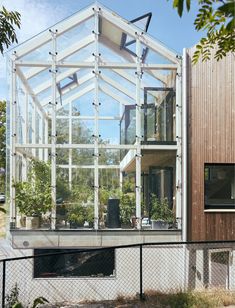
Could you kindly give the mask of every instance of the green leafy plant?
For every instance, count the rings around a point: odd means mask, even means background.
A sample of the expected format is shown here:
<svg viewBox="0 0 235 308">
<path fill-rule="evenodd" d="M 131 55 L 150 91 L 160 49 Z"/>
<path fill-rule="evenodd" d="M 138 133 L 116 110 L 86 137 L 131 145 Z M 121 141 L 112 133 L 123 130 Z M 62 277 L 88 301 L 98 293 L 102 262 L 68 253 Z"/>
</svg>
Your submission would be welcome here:
<svg viewBox="0 0 235 308">
<path fill-rule="evenodd" d="M 0 212 L 5 213 L 6 213 L 6 211 L 2 206 L 2 204 L 0 204 Z"/>
<path fill-rule="evenodd" d="M 157 198 L 157 196 L 153 194 L 151 196 L 151 220 L 161 220 L 169 223 L 173 223 L 174 221 L 174 216 L 173 211 L 169 208 L 169 204 L 167 198 Z"/>
<path fill-rule="evenodd" d="M 40 305 L 47 303 L 48 303 L 48 300 L 43 297 L 40 297 L 36 298 L 33 302 L 33 304 L 29 307 L 32 308 L 36 308 Z M 28 306 L 26 307 L 20 302 L 15 303 L 12 307 L 11 305 L 11 308 L 28 308 Z"/>
<path fill-rule="evenodd" d="M 89 224 L 89 226 L 92 226 L 94 221 L 94 206 L 92 205 L 88 205 L 86 208 L 86 220 Z"/>
<path fill-rule="evenodd" d="M 120 213 L 121 223 L 126 224 L 130 224 L 131 217 L 134 215 L 135 215 L 135 210 L 136 204 L 135 199 L 135 195 L 131 193 L 130 194 L 126 193 L 127 194 L 122 194 L 120 200 Z"/>
<path fill-rule="evenodd" d="M 12 308 L 15 304 L 19 302 L 19 289 L 17 283 L 15 283 L 15 284 L 12 288 L 9 294 L 6 295 L 5 302 L 5 308 Z"/>
<path fill-rule="evenodd" d="M 86 220 L 87 214 L 85 206 L 79 203 L 75 203 L 75 204 L 70 205 L 68 209 L 68 216 L 67 216 L 69 221 L 72 226 L 83 226 Z"/>
<path fill-rule="evenodd" d="M 17 44 L 17 39 L 14 27 L 14 25 L 19 28 L 20 28 L 20 17 L 21 17 L 20 13 L 19 13 L 15 11 L 7 11 L 7 9 L 3 6 L 1 10 L 0 11 L 0 52 L 3 53 L 4 49 L 4 45 L 7 49 L 12 43 L 16 42 Z"/>
<path fill-rule="evenodd" d="M 210 59 L 211 55 L 211 50 L 217 47 L 214 58 L 218 60 L 226 56 L 230 52 L 235 52 L 235 9 L 234 0 L 198 0 L 198 1 L 200 7 L 194 22 L 195 28 L 198 31 L 206 31 L 206 36 L 202 38 L 196 47 L 196 50 L 193 57 L 193 63 L 197 62 L 201 55 L 203 61 Z M 176 8 L 180 17 L 182 16 L 184 8 L 184 4 L 186 3 L 186 7 L 189 12 L 192 0 L 173 0 L 173 7 Z"/>
<path fill-rule="evenodd" d="M 52 209 L 51 186 L 51 178 L 50 165 L 47 163 L 42 161 L 32 160 L 31 163 L 30 171 L 28 175 L 28 181 L 24 181 L 15 183 L 16 195 L 16 205 L 21 213 L 27 216 L 39 216 L 46 213 Z"/>
</svg>

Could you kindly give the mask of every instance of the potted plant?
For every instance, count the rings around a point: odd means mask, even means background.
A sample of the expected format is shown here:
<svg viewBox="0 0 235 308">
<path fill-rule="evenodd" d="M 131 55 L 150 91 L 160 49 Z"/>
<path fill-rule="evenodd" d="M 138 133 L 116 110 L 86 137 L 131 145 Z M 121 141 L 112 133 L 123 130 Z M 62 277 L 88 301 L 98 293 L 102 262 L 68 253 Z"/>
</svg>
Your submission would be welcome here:
<svg viewBox="0 0 235 308">
<path fill-rule="evenodd" d="M 168 229 L 170 224 L 172 224 L 174 220 L 174 216 L 173 212 L 169 207 L 169 203 L 167 198 L 157 198 L 157 196 L 153 194 L 151 197 L 151 217 L 152 229 Z"/>
<path fill-rule="evenodd" d="M 51 189 L 50 174 L 50 168 L 49 164 L 41 161 L 32 160 L 28 177 L 29 180 L 15 183 L 16 195 L 16 205 L 20 213 L 26 216 L 26 229 L 35 229 L 40 227 L 40 223 L 42 216 L 42 214 L 46 214 L 47 212 L 51 211 L 52 207 Z"/>
<path fill-rule="evenodd" d="M 132 220 L 135 215 L 135 207 L 136 209 L 135 200 L 135 196 L 131 193 L 125 193 L 121 195 L 120 202 L 120 213 L 121 223 L 123 228 L 128 228 L 132 226 L 135 226 L 135 222 L 132 221 Z"/>
<path fill-rule="evenodd" d="M 90 228 L 93 228 L 94 222 L 94 206 L 93 204 L 91 205 L 87 205 L 86 210 L 86 220 L 88 223 Z"/>
<path fill-rule="evenodd" d="M 67 211 L 68 215 L 67 217 L 70 224 L 70 228 L 75 228 L 83 227 L 86 220 L 86 208 L 80 203 L 71 204 Z"/>
</svg>

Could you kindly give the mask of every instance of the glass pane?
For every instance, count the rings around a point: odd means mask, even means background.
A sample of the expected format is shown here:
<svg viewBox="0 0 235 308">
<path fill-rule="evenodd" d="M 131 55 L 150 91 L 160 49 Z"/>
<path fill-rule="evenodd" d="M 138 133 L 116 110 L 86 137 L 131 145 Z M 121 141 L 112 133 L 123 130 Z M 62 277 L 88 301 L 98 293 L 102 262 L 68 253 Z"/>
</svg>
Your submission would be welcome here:
<svg viewBox="0 0 235 308">
<path fill-rule="evenodd" d="M 123 31 L 108 21 L 103 18 L 102 19 L 100 30 L 101 34 L 99 40 L 99 50 L 101 53 L 102 59 L 114 62 L 134 62 L 133 55 L 129 51 L 124 49 L 125 48 L 126 38 L 127 34 L 123 33 Z M 129 39 L 133 40 L 132 36 L 131 38 L 128 37 L 128 41 Z"/>
<path fill-rule="evenodd" d="M 73 149 L 72 152 L 72 164 L 75 165 L 93 165 L 94 163 L 94 150 L 92 149 Z"/>
<path fill-rule="evenodd" d="M 99 120 L 99 129 L 100 139 L 100 143 L 113 144 L 120 144 L 120 125 L 118 120 Z"/>
<path fill-rule="evenodd" d="M 51 74 L 48 69 L 44 70 L 45 69 L 41 69 L 37 74 L 28 80 L 28 82 L 33 91 L 35 91 L 36 95 L 39 92 L 42 87 L 41 88 L 41 84 L 47 83 L 50 87 L 51 83 L 51 81 L 52 77 Z"/>
<path fill-rule="evenodd" d="M 144 141 L 153 142 L 171 142 L 175 140 L 175 91 L 170 88 L 151 88 L 149 91 L 146 87 L 145 98 L 145 102 L 143 106 L 144 124 Z"/>
<path fill-rule="evenodd" d="M 106 116 L 119 117 L 120 111 L 120 104 L 115 100 L 111 97 L 100 91 L 99 94 L 99 101 L 101 105 L 99 107 L 99 115 L 102 116 Z"/>
<path fill-rule="evenodd" d="M 64 91 L 63 89 L 60 95 L 58 91 L 58 97 L 57 99 L 59 103 L 63 106 L 64 106 L 69 103 L 80 98 L 81 97 L 85 94 L 91 92 L 94 88 L 94 81 L 92 78 L 88 78 L 88 80 L 84 81 L 85 80 L 81 81 L 78 79 L 79 80 L 75 83 L 74 81 L 73 84 L 71 87 L 66 87 Z M 93 98 L 92 101 L 93 103 Z"/>
<path fill-rule="evenodd" d="M 99 155 L 100 153 L 99 161 L 99 165 L 119 165 L 120 163 L 120 150 L 108 149 L 99 149 Z"/>
<path fill-rule="evenodd" d="M 56 170 L 57 178 L 56 182 L 57 180 L 56 186 L 57 184 L 56 191 L 56 201 L 57 205 L 61 204 L 64 202 L 69 202 L 70 198 L 71 198 L 71 194 L 69 180 L 69 169 L 67 168 L 62 168 L 57 166 Z"/>
<path fill-rule="evenodd" d="M 112 194 L 112 193 L 115 194 L 118 192 L 113 191 L 120 187 L 120 181 L 119 176 L 120 174 L 119 169 L 105 169 L 101 168 L 103 169 L 99 169 L 99 182 L 102 189 L 106 189 L 110 191 L 110 198 Z M 113 192 L 111 192 L 112 190 Z"/>
<path fill-rule="evenodd" d="M 89 144 L 94 142 L 94 121 L 92 120 L 85 120 L 73 119 L 72 122 L 72 143 L 77 144 Z"/>
<path fill-rule="evenodd" d="M 72 188 L 73 192 L 81 202 L 86 203 L 88 203 L 93 202 L 94 198 L 94 170 L 93 168 L 89 169 L 73 168 L 72 173 Z"/>
<path fill-rule="evenodd" d="M 57 143 L 60 144 L 69 143 L 69 120 L 67 119 L 56 119 L 56 123 L 57 139 Z"/>
<path fill-rule="evenodd" d="M 94 107 L 92 104 L 94 100 L 94 93 L 95 92 L 91 91 L 87 93 L 78 98 L 73 100 L 72 103 L 72 115 L 75 116 L 94 116 Z"/>
<path fill-rule="evenodd" d="M 78 50 L 79 51 L 68 52 L 69 56 L 63 58 L 63 62 L 84 62 L 93 62 L 94 58 L 93 60 L 92 53 L 93 53 L 95 49 L 95 45 L 92 41 L 90 44 Z M 76 43 L 75 46 L 77 45 Z M 65 51 L 66 53 L 66 50 Z"/>
<path fill-rule="evenodd" d="M 22 57 L 20 59 L 24 61 L 46 61 L 51 60 L 51 55 L 48 53 L 51 52 L 52 44 L 51 39 L 50 41 L 41 46 L 34 50 Z"/>
<path fill-rule="evenodd" d="M 70 204 L 71 200 L 71 194 L 72 196 L 71 190 L 71 186 L 69 182 L 69 169 L 67 168 L 61 168 L 57 166 L 56 171 L 56 177 L 57 175 L 56 184 L 56 224 L 57 228 L 62 228 L 60 229 L 68 228 L 68 208 Z"/>
<path fill-rule="evenodd" d="M 68 116 L 69 114 L 69 108 L 70 108 L 69 104 L 68 104 L 64 106 L 60 106 L 58 110 L 57 111 L 57 115 L 60 116 Z"/>
<path fill-rule="evenodd" d="M 136 139 L 136 106 L 134 105 L 128 105 L 130 106 L 125 106 L 124 112 L 122 116 L 120 126 L 121 124 L 121 143 L 124 144 L 134 144 Z"/>
<path fill-rule="evenodd" d="M 235 164 L 215 164 L 213 165 L 209 164 L 205 164 L 205 208 L 208 209 L 221 209 L 219 208 L 235 209 Z"/>
<path fill-rule="evenodd" d="M 70 151 L 73 151 L 68 149 L 63 149 L 57 148 L 56 151 L 57 157 L 56 161 L 58 165 L 68 165 L 69 163 L 69 155 Z"/>
<path fill-rule="evenodd" d="M 38 160 L 34 160 L 17 155 L 16 160 L 16 181 L 15 185 L 16 191 L 16 198 L 15 198 L 17 210 L 16 226 L 20 228 L 32 229 L 49 228 L 50 222 L 50 216 L 52 207 L 51 190 L 51 170 L 50 163 Z M 31 149 L 32 154 L 28 156 L 34 156 L 36 149 Z"/>
<path fill-rule="evenodd" d="M 92 30 L 94 29 L 94 19 L 93 17 L 84 21 L 78 25 L 63 33 L 62 35 L 58 34 L 58 36 L 56 40 L 57 42 L 57 48 L 60 52 L 61 51 L 63 50 L 83 39 L 89 35 L 92 34 Z"/>
<path fill-rule="evenodd" d="M 82 252 L 81 250 L 67 249 L 35 249 L 34 252 L 35 256 L 39 255 L 41 256 L 34 259 L 34 278 L 49 278 L 62 277 L 66 278 L 73 277 L 73 278 L 80 277 L 85 277 L 95 279 L 99 279 L 102 277 L 115 277 L 115 250 L 111 248 L 111 249 L 100 251 Z M 55 254 L 50 256 L 42 256 L 42 254 Z"/>
<path fill-rule="evenodd" d="M 167 58 L 163 56 L 159 53 L 148 47 L 144 44 L 142 44 L 143 54 L 143 62 L 149 64 L 172 64 L 173 62 L 168 59 Z M 146 50 L 147 47 L 147 52 Z"/>
</svg>

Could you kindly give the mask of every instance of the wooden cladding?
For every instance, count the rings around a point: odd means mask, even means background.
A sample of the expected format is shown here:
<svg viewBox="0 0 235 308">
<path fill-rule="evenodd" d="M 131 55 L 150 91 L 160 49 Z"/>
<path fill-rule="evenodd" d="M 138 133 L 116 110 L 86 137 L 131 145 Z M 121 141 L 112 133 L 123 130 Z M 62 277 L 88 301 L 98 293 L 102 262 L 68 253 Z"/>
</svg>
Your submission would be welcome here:
<svg viewBox="0 0 235 308">
<path fill-rule="evenodd" d="M 212 55 L 212 60 L 205 62 L 200 62 L 195 65 L 190 64 L 195 48 L 187 50 L 187 93 L 188 119 L 188 240 L 235 240 L 235 212 L 206 212 L 204 208 L 204 164 L 209 163 L 235 163 L 235 84 L 234 80 L 235 72 L 235 58 L 234 54 L 230 54 L 225 58 L 219 61 L 214 60 Z"/>
</svg>

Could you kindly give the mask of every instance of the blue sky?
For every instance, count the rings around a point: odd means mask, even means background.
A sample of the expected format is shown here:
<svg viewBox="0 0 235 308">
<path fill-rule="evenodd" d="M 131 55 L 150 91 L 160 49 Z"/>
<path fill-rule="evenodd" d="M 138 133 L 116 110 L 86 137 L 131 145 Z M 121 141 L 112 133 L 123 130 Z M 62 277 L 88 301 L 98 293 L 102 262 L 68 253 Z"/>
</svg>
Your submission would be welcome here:
<svg viewBox="0 0 235 308">
<path fill-rule="evenodd" d="M 130 20 L 149 12 L 153 14 L 148 33 L 162 42 L 168 47 L 182 54 L 183 47 L 190 47 L 197 43 L 201 36 L 201 33 L 197 33 L 194 29 L 193 23 L 198 9 L 197 1 L 193 1 L 192 7 L 190 13 L 185 13 L 181 19 L 172 7 L 172 0 L 111 0 L 101 0 L 100 3 L 119 14 L 125 19 Z M 9 0 L 0 0 L 0 5 L 4 5 L 9 10 L 18 10 L 21 14 L 22 24 L 20 29 L 17 33 L 19 44 L 26 40 L 63 19 L 85 7 L 95 2 L 91 0 L 19 0 L 15 1 Z M 7 95 L 5 64 L 5 58 L 0 55 L 0 99 L 6 99 Z"/>
</svg>

